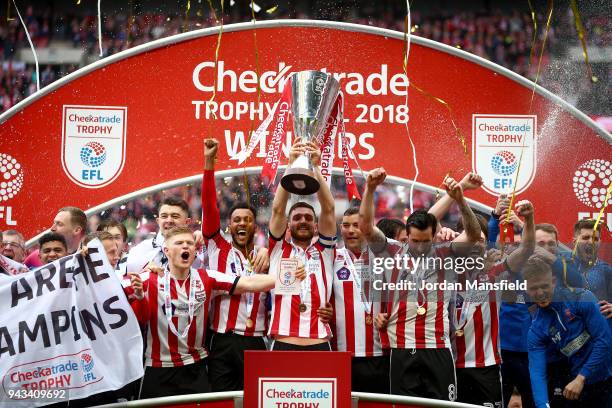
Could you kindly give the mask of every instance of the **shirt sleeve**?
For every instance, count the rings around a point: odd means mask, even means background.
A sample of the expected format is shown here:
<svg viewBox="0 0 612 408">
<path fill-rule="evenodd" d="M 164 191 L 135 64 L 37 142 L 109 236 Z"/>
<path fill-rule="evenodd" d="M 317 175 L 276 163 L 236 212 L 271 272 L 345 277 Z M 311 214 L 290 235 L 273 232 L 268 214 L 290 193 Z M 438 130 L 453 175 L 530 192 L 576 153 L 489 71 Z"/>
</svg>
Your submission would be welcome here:
<svg viewBox="0 0 612 408">
<path fill-rule="evenodd" d="M 213 296 L 221 294 L 227 294 L 232 295 L 238 282 L 241 277 L 237 276 L 236 277 L 216 271 L 208 270 L 206 272 L 209 282 L 212 286 Z"/>
<path fill-rule="evenodd" d="M 607 302 L 612 302 L 612 266 L 605 264 L 604 275 L 607 291 L 606 289 L 606 294 L 607 298 L 605 300 L 609 301 Z"/>
<path fill-rule="evenodd" d="M 317 243 L 321 248 L 321 250 L 330 249 L 332 249 L 336 247 L 337 240 L 337 236 L 331 237 L 327 237 L 320 234 L 319 235 Z"/>
<path fill-rule="evenodd" d="M 575 263 L 565 254 L 559 254 L 555 262 L 552 266 L 553 272 L 557 280 L 557 285 L 559 286 L 571 288 L 585 288 L 585 280 L 578 271 Z"/>
<path fill-rule="evenodd" d="M 548 403 L 547 379 L 546 362 L 546 358 L 547 342 L 544 336 L 542 336 L 532 324 L 528 336 L 528 355 L 530 376 L 534 401 L 537 408 L 548 408 Z"/>
<path fill-rule="evenodd" d="M 202 183 L 202 195 L 201 199 L 202 203 L 202 233 L 204 237 L 209 239 L 218 234 L 220 230 L 220 214 L 217 206 L 214 176 L 214 170 L 205 170 Z"/>
<path fill-rule="evenodd" d="M 612 352 L 612 341 L 610 338 L 609 328 L 605 318 L 600 313 L 597 300 L 590 292 L 586 292 L 577 303 L 577 309 L 581 314 L 587 330 L 591 337 L 592 345 L 591 353 L 579 372 L 582 375 L 586 377 L 587 382 L 592 374 L 601 368 L 601 366 Z"/>
<path fill-rule="evenodd" d="M 144 295 L 143 299 L 137 299 L 133 293 L 133 289 L 130 285 L 131 293 L 128 297 L 128 300 L 136 316 L 139 323 L 144 324 L 148 322 L 150 317 L 150 314 L 148 298 L 149 275 L 149 273 L 141 274 L 143 281 L 143 289 Z M 125 290 L 127 295 L 126 287 Z"/>
<path fill-rule="evenodd" d="M 505 260 L 500 262 L 499 262 L 494 265 L 487 271 L 487 275 L 490 281 L 497 281 L 498 279 L 507 278 L 510 274 L 504 272 L 509 272 L 510 270 Z"/>
<path fill-rule="evenodd" d="M 500 230 L 499 225 L 499 218 L 496 216 L 492 214 L 488 222 L 488 243 L 489 247 L 495 247 Z"/>
</svg>

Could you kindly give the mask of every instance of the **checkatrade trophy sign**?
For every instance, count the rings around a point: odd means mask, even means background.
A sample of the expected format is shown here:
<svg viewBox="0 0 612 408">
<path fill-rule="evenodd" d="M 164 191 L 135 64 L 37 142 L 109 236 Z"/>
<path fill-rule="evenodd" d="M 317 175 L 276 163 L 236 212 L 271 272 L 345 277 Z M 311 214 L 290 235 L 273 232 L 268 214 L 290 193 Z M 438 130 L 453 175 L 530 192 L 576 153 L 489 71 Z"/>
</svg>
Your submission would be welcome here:
<svg viewBox="0 0 612 408">
<path fill-rule="evenodd" d="M 332 75 L 318 71 L 302 71 L 293 74 L 290 79 L 293 121 L 294 132 L 295 136 L 307 142 L 319 139 L 339 94 L 339 83 Z M 293 194 L 308 195 L 316 193 L 319 189 L 319 183 L 314 176 L 312 163 L 307 155 L 300 155 L 286 171 L 281 180 L 282 187 Z"/>
</svg>

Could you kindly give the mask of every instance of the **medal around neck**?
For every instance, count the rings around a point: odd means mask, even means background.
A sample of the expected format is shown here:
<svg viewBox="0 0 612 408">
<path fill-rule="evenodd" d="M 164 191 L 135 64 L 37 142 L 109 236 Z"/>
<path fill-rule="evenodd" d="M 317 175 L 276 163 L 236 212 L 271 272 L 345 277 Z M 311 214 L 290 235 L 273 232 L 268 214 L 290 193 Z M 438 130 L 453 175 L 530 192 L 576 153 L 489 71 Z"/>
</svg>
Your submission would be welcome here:
<svg viewBox="0 0 612 408">
<path fill-rule="evenodd" d="M 339 93 L 339 83 L 332 75 L 318 71 L 301 71 L 293 74 L 290 78 L 294 134 L 306 142 L 312 141 L 321 135 Z M 316 193 L 320 186 L 314 175 L 312 163 L 307 155 L 300 155 L 286 171 L 281 181 L 283 188 L 291 193 L 299 195 L 308 195 Z"/>
</svg>

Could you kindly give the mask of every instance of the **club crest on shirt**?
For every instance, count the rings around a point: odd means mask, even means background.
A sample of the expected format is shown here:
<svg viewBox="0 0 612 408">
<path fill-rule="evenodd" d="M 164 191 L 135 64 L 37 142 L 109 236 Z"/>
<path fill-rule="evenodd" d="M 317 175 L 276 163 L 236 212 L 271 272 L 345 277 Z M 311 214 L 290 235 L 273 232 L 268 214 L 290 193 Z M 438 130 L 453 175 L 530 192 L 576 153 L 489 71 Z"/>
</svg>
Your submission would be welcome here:
<svg viewBox="0 0 612 408">
<path fill-rule="evenodd" d="M 201 304 L 202 303 L 206 300 L 206 294 L 204 286 L 202 281 L 199 280 L 194 283 L 195 292 L 194 297 L 196 301 L 197 302 Z"/>
<path fill-rule="evenodd" d="M 343 267 L 337 271 L 337 275 L 339 280 L 345 280 L 349 279 L 350 275 L 350 271 L 347 268 Z"/>
<path fill-rule="evenodd" d="M 550 326 L 549 329 L 549 336 L 550 334 L 551 339 L 554 343 L 558 343 L 561 339 L 560 333 L 556 326 Z"/>
<path fill-rule="evenodd" d="M 570 321 L 574 320 L 575 316 L 570 310 L 569 308 L 566 308 L 564 312 L 565 315 L 568 320 L 569 321 Z"/>
<path fill-rule="evenodd" d="M 173 302 L 171 302 L 171 316 L 173 316 L 175 315 L 176 307 L 175 303 Z M 166 311 L 165 304 L 162 303 L 161 307 L 163 314 L 166 314 Z"/>
<path fill-rule="evenodd" d="M 199 303 L 203 303 L 206 299 L 206 292 L 202 289 L 198 290 L 196 290 L 195 295 L 194 294 L 195 300 Z"/>
<path fill-rule="evenodd" d="M 308 252 L 311 260 L 320 260 L 320 255 L 316 248 L 312 247 L 311 247 Z"/>
<path fill-rule="evenodd" d="M 488 282 L 490 280 L 487 274 L 486 273 L 482 273 L 478 275 L 478 281 L 481 283 Z"/>
</svg>

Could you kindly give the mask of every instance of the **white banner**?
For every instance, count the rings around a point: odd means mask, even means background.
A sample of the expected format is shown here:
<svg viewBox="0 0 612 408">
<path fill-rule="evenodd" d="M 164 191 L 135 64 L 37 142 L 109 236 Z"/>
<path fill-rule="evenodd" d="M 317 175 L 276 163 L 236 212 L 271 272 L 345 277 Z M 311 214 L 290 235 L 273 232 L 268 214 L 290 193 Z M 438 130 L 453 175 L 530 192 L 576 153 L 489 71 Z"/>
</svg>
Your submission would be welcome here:
<svg viewBox="0 0 612 408">
<path fill-rule="evenodd" d="M 41 406 L 67 399 L 78 399 L 105 391 L 117 389 L 143 376 L 142 354 L 143 343 L 138 324 L 117 277 L 105 254 L 104 248 L 97 239 L 89 243 L 87 256 L 76 254 L 58 260 L 28 273 L 0 279 L 0 374 L 2 382 L 0 389 L 0 407 Z"/>
<path fill-rule="evenodd" d="M 29 272 L 29 270 L 26 266 L 11 259 L 3 255 L 0 255 L 0 268 L 7 274 L 12 275 L 16 275 Z"/>
</svg>

